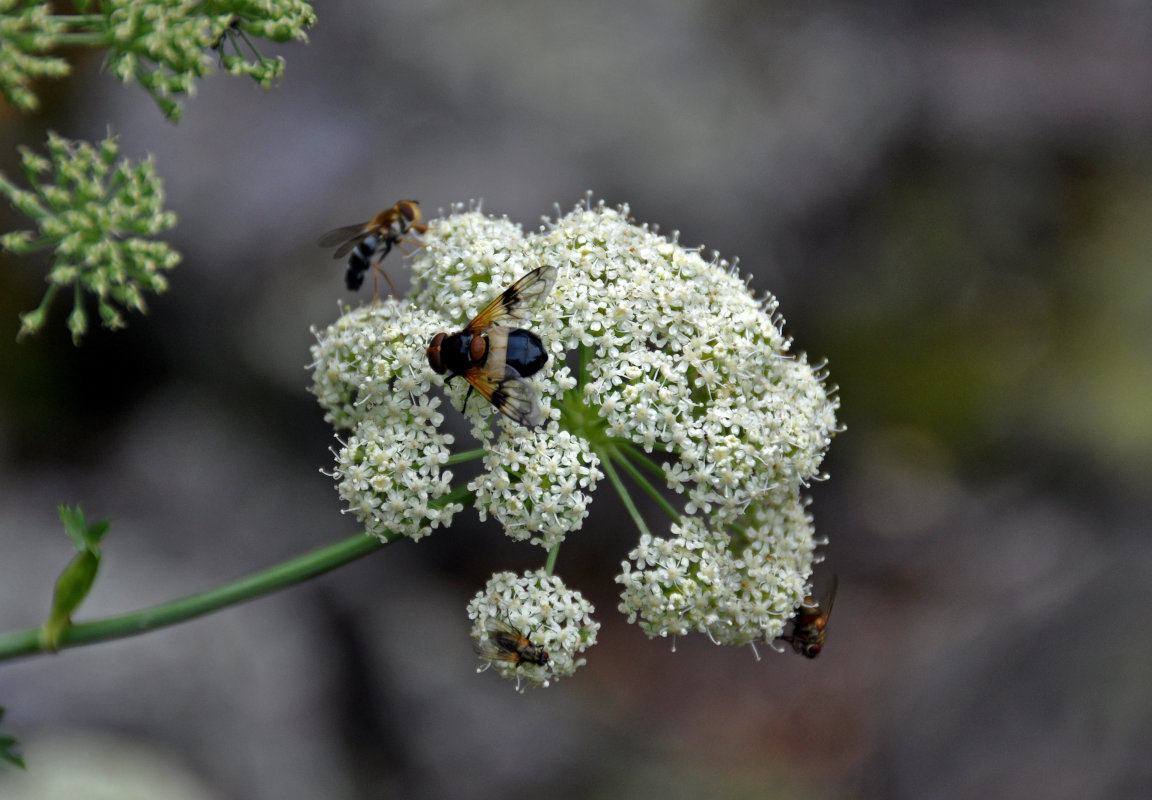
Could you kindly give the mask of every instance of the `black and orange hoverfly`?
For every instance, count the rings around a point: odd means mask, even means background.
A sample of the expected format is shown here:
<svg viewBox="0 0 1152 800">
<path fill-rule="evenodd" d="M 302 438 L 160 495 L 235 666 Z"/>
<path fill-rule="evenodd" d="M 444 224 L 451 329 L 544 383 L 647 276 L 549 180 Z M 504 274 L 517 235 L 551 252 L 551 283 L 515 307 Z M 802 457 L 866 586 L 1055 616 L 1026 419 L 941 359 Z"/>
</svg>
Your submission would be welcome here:
<svg viewBox="0 0 1152 800">
<path fill-rule="evenodd" d="M 427 350 L 429 365 L 439 374 L 450 373 L 448 380 L 461 375 L 470 385 L 463 404 L 465 409 L 473 388 L 489 401 L 497 410 L 525 427 L 538 427 L 544 420 L 536 390 L 526 379 L 547 364 L 548 354 L 537 334 L 525 329 L 508 327 L 502 323 L 522 320 L 527 309 L 549 293 L 557 273 L 556 266 L 544 266 L 529 272 L 509 287 L 460 331 L 452 334 L 438 333 L 432 339 Z"/>
<path fill-rule="evenodd" d="M 362 284 L 365 274 L 374 263 L 377 271 L 384 276 L 395 295 L 396 290 L 389 276 L 380 268 L 380 262 L 400 241 L 409 241 L 401 238 L 412 231 L 422 235 L 428 227 L 420 222 L 422 215 L 417 200 L 404 200 L 382 211 L 368 222 L 337 228 L 326 233 L 319 239 L 318 245 L 324 248 L 337 247 L 333 259 L 339 259 L 349 254 L 345 278 L 346 287 L 351 291 L 357 291 Z"/>
</svg>

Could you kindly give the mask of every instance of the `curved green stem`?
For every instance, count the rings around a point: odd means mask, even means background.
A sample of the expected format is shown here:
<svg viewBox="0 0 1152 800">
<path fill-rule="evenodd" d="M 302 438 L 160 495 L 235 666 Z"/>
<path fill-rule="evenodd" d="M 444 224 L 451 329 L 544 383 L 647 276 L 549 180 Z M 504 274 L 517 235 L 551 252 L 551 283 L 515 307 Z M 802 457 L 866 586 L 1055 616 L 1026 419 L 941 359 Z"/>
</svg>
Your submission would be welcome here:
<svg viewBox="0 0 1152 800">
<path fill-rule="evenodd" d="M 124 615 L 71 625 L 54 641 L 59 649 L 73 647 L 132 636 L 172 625 L 263 596 L 318 576 L 370 554 L 403 537 L 398 534 L 389 534 L 384 540 L 358 533 L 344 540 L 213 589 Z M 41 627 L 0 634 L 0 662 L 49 651 L 44 645 Z M 465 500 L 475 495 L 464 487 L 458 487 L 436 502 L 437 506 Z"/>
<path fill-rule="evenodd" d="M 72 625 L 61 635 L 58 644 L 61 649 L 132 636 L 179 623 L 249 600 L 254 599 L 320 575 L 378 550 L 394 541 L 360 534 L 213 589 L 123 615 Z M 41 627 L 0 634 L 0 662 L 47 651 L 41 644 Z"/>
</svg>

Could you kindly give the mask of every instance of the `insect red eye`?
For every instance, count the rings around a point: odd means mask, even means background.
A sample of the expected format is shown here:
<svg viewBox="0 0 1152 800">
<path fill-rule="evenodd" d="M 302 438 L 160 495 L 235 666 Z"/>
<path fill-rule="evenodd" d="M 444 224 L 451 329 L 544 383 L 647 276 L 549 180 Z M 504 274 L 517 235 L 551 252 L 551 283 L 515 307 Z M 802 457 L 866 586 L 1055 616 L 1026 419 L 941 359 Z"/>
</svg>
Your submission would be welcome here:
<svg viewBox="0 0 1152 800">
<path fill-rule="evenodd" d="M 440 351 L 442 343 L 446 337 L 446 333 L 438 333 L 433 338 L 427 350 L 427 358 L 432 369 L 439 374 L 443 374 L 445 370 L 441 360 L 441 355 Z"/>
<path fill-rule="evenodd" d="M 414 220 L 418 214 L 418 210 L 414 204 L 410 202 L 404 202 L 400 204 L 400 210 L 403 217 L 410 222 Z"/>
<path fill-rule="evenodd" d="M 469 350 L 470 358 L 475 362 L 481 361 L 484 357 L 487 351 L 487 340 L 482 336 L 478 335 L 473 337 L 469 345 Z"/>
</svg>

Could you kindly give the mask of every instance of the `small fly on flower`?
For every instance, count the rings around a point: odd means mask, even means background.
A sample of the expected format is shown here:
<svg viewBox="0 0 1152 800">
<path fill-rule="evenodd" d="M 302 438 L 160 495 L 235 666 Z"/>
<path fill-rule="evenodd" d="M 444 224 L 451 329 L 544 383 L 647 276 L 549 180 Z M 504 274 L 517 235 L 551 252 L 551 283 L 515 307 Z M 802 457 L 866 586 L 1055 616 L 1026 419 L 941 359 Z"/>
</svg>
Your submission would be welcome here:
<svg viewBox="0 0 1152 800">
<path fill-rule="evenodd" d="M 792 634 L 780 638 L 791 643 L 795 652 L 811 659 L 817 657 L 822 650 L 826 635 L 826 627 L 835 599 L 838 583 L 838 577 L 834 574 L 819 603 L 816 603 L 808 596 L 794 618 Z"/>
<path fill-rule="evenodd" d="M 319 239 L 318 245 L 324 248 L 337 247 L 333 259 L 339 259 L 349 254 L 345 279 L 346 286 L 351 291 L 356 291 L 362 285 L 365 273 L 374 265 L 385 278 L 395 295 L 397 290 L 389 277 L 379 264 L 397 243 L 410 241 L 401 237 L 412 231 L 422 235 L 428 227 L 420 222 L 422 215 L 417 200 L 404 200 L 380 212 L 371 221 L 337 228 L 326 233 Z"/>
<path fill-rule="evenodd" d="M 556 266 L 544 266 L 530 272 L 508 288 L 469 323 L 464 330 L 451 334 L 439 333 L 434 336 L 427 350 L 428 363 L 437 374 L 451 373 L 447 380 L 461 375 L 470 385 L 464 401 L 464 411 L 473 388 L 503 414 L 526 427 L 537 427 L 543 423 L 543 414 L 536 391 L 525 379 L 539 371 L 547 362 L 548 355 L 539 337 L 526 329 L 508 327 L 498 324 L 508 320 L 521 320 L 527 308 L 549 293 L 557 273 Z"/>
<path fill-rule="evenodd" d="M 517 667 L 524 663 L 544 666 L 549 662 L 549 656 L 542 646 L 531 644 L 530 640 L 508 623 L 496 618 L 490 617 L 485 620 L 486 638 L 475 643 L 474 650 L 489 666 L 492 662 L 501 661 L 510 663 Z"/>
</svg>

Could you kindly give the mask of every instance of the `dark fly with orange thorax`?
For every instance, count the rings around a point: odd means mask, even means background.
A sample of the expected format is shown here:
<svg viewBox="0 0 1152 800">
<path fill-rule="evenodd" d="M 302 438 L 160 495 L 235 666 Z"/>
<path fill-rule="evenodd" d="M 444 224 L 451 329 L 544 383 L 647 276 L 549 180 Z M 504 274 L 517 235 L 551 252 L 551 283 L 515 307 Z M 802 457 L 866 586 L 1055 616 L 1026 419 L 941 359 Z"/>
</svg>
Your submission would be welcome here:
<svg viewBox="0 0 1152 800">
<path fill-rule="evenodd" d="M 550 292 L 557 273 L 556 266 L 543 266 L 525 275 L 508 288 L 472 320 L 463 330 L 451 334 L 439 333 L 434 336 L 427 350 L 429 365 L 439 374 L 449 373 L 448 380 L 461 375 L 470 385 L 464 404 L 465 408 L 473 388 L 508 418 L 528 427 L 538 427 L 544 419 L 536 390 L 525 378 L 535 374 L 547 363 L 548 354 L 537 334 L 525 329 L 509 327 L 502 323 L 522 320 L 527 310 Z"/>
</svg>

